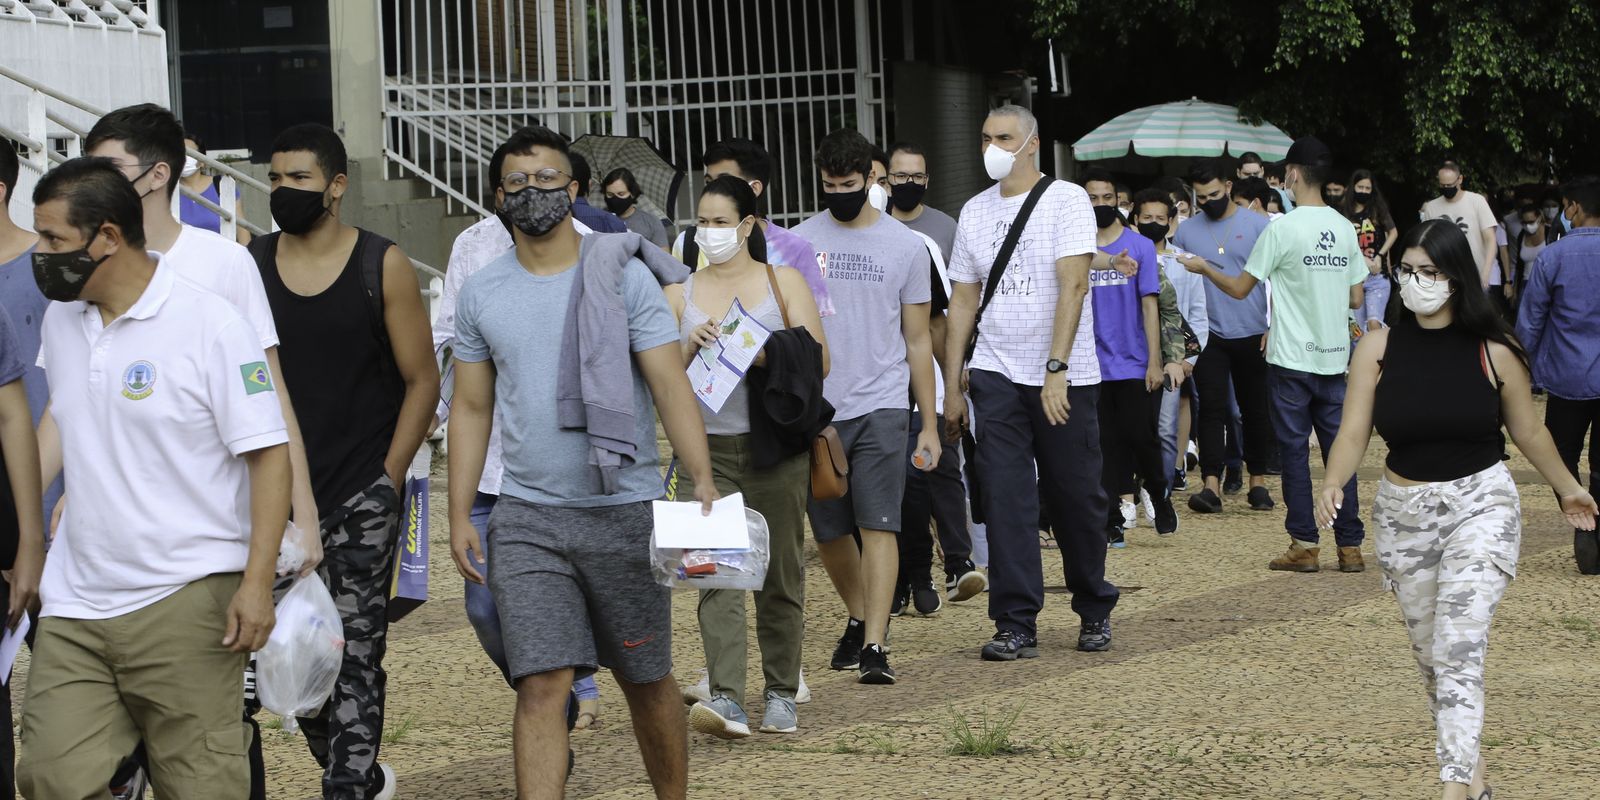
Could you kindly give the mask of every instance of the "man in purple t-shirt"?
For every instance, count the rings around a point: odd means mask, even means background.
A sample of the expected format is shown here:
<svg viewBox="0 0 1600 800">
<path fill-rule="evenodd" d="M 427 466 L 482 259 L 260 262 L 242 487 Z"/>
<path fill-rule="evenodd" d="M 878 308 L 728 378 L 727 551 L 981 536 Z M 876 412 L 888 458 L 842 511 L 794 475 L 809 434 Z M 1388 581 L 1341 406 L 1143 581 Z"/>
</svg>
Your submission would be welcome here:
<svg viewBox="0 0 1600 800">
<path fill-rule="evenodd" d="M 1083 184 L 1093 206 L 1097 225 L 1097 246 L 1110 255 L 1125 253 L 1136 261 L 1139 269 L 1131 276 L 1114 269 L 1090 269 L 1090 283 L 1095 312 L 1096 348 L 1101 370 L 1100 434 L 1104 459 L 1103 480 L 1108 496 L 1122 498 L 1109 509 L 1107 534 L 1111 547 L 1125 547 L 1124 530 L 1137 522 L 1134 475 L 1137 471 L 1154 510 L 1156 532 L 1163 537 L 1176 532 L 1179 523 L 1168 493 L 1168 480 L 1157 432 L 1163 376 L 1159 354 L 1158 322 L 1159 266 L 1152 241 L 1125 226 L 1116 205 L 1117 193 L 1113 177 L 1098 169 L 1087 174 Z"/>
</svg>

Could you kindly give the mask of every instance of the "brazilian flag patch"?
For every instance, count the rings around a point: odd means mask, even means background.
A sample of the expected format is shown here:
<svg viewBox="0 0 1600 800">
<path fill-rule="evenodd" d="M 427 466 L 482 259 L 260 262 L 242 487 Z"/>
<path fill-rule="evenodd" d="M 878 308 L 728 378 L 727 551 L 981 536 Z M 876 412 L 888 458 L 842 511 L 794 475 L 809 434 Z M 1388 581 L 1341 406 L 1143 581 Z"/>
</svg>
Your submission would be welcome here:
<svg viewBox="0 0 1600 800">
<path fill-rule="evenodd" d="M 247 396 L 265 392 L 270 392 L 274 390 L 270 372 L 265 362 L 253 362 L 239 366 Z"/>
</svg>

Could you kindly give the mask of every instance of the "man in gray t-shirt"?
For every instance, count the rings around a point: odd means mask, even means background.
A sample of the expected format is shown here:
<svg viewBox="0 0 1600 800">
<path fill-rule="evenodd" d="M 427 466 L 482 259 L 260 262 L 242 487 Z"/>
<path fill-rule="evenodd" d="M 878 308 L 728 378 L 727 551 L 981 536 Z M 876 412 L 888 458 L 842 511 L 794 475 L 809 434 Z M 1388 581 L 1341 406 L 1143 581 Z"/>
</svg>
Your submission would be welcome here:
<svg viewBox="0 0 1600 800">
<path fill-rule="evenodd" d="M 716 496 L 701 416 L 684 370 L 675 320 L 655 277 L 635 258 L 622 267 L 619 303 L 625 311 L 629 386 L 614 412 L 632 412 L 636 459 L 621 470 L 614 493 L 603 491 L 587 430 L 563 429 L 555 411 L 558 367 L 567 333 L 578 325 L 568 317 L 569 301 L 585 270 L 606 268 L 599 255 L 583 255 L 570 210 L 578 189 L 564 138 L 547 128 L 532 126 L 519 130 L 494 153 L 490 170 L 497 184 L 495 204 L 512 226 L 515 247 L 465 281 L 456 309 L 455 390 L 449 433 L 449 512 L 452 555 L 463 578 L 489 587 L 499 614 L 509 675 L 518 693 L 517 732 L 562 730 L 572 680 L 608 667 L 623 685 L 636 731 L 653 731 L 638 741 L 657 795 L 683 795 L 687 749 L 679 687 L 671 674 L 671 593 L 652 578 L 650 556 L 653 519 L 649 501 L 662 497 L 654 423 L 657 412 L 680 463 L 694 477 L 697 498 L 707 509 Z M 520 795 L 565 775 L 568 753 L 565 737 L 541 734 L 516 753 L 515 770 Z M 501 410 L 504 480 L 488 525 L 489 568 L 471 514 L 484 465 L 496 404 Z"/>
<path fill-rule="evenodd" d="M 925 419 L 917 448 L 927 454 L 923 469 L 930 469 L 939 460 L 934 375 L 928 319 L 930 256 L 924 241 L 900 223 L 866 204 L 873 148 L 858 132 L 840 129 L 824 139 L 816 155 L 827 210 L 796 227 L 794 232 L 813 244 L 837 313 L 823 320 L 832 359 L 823 394 L 836 410 L 834 425 L 850 460 L 850 489 L 843 499 L 811 503 L 809 513 L 823 562 L 851 615 L 832 661 L 833 669 L 859 669 L 861 684 L 893 684 L 896 678 L 883 647 L 898 569 L 898 546 L 908 419 L 907 384 Z M 860 549 L 852 534 L 860 531 Z"/>
</svg>

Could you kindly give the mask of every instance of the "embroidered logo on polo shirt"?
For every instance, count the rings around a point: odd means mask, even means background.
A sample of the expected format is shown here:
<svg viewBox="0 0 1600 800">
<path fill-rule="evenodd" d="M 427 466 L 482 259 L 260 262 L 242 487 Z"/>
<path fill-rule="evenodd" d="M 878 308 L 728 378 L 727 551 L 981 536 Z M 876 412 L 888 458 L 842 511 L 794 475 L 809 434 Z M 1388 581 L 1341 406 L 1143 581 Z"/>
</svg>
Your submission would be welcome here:
<svg viewBox="0 0 1600 800">
<path fill-rule="evenodd" d="M 274 390 L 269 370 L 264 362 L 253 362 L 239 366 L 247 396 Z"/>
<path fill-rule="evenodd" d="M 150 362 L 141 360 L 130 364 L 124 372 L 122 396 L 131 400 L 141 400 L 150 396 L 153 392 L 153 388 L 156 378 L 156 370 Z"/>
</svg>

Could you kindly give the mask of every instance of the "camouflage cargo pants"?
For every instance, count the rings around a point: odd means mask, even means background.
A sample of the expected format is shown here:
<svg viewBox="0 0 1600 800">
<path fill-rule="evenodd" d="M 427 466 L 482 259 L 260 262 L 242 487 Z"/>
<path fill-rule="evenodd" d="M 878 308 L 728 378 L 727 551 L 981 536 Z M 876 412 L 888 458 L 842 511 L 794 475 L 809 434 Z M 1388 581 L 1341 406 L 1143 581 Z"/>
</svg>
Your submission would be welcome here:
<svg viewBox="0 0 1600 800">
<path fill-rule="evenodd" d="M 324 559 L 318 570 L 339 609 L 345 630 L 346 648 L 343 664 L 332 696 L 317 717 L 299 719 L 310 751 L 324 768 L 323 795 L 327 800 L 367 800 L 378 777 L 377 764 L 383 728 L 386 675 L 381 663 L 386 650 L 387 605 L 402 509 L 400 497 L 387 475 L 322 520 Z"/>
<path fill-rule="evenodd" d="M 1393 590 L 1404 617 L 1438 732 L 1437 753 L 1442 781 L 1470 783 L 1477 763 L 1484 712 L 1483 670 L 1492 615 L 1515 573 L 1521 534 L 1520 500 L 1513 479 L 1503 463 L 1459 480 L 1404 487 L 1383 481 L 1374 502 L 1375 546 L 1386 588 Z"/>
</svg>

